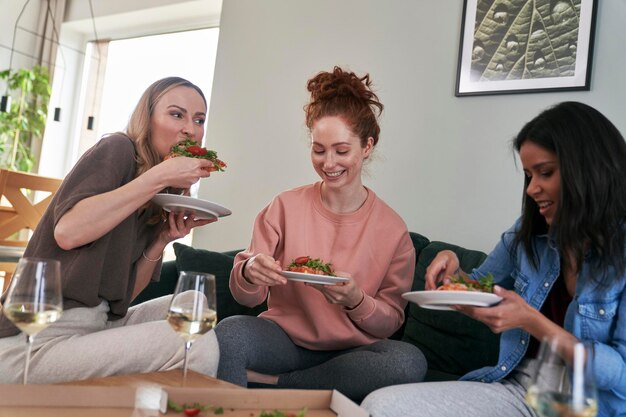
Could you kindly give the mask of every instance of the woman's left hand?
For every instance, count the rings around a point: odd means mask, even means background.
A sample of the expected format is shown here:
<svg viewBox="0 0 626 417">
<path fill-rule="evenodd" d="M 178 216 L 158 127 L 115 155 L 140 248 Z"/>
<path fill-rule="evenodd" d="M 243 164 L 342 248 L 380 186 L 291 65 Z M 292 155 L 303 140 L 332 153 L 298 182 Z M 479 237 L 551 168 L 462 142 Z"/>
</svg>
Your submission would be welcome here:
<svg viewBox="0 0 626 417">
<path fill-rule="evenodd" d="M 187 236 L 193 228 L 206 225 L 214 222 L 218 220 L 217 218 L 210 219 L 196 220 L 191 216 L 187 216 L 183 213 L 179 213 L 169 212 L 166 223 L 161 232 L 160 237 L 166 244 L 174 240 Z"/>
<path fill-rule="evenodd" d="M 463 305 L 456 305 L 454 309 L 484 323 L 495 333 L 501 333 L 507 330 L 515 328 L 526 328 L 531 320 L 536 315 L 537 311 L 533 308 L 521 297 L 513 291 L 508 290 L 496 285 L 494 288 L 494 294 L 502 297 L 502 301 L 494 307 L 475 307 Z"/>
<path fill-rule="evenodd" d="M 326 285 L 306 283 L 306 285 L 310 286 L 321 292 L 329 303 L 340 305 L 349 309 L 353 309 L 361 303 L 364 298 L 364 294 L 360 287 L 356 283 L 348 274 L 343 274 L 339 273 L 338 276 L 343 276 L 351 280 L 334 285 Z"/>
</svg>

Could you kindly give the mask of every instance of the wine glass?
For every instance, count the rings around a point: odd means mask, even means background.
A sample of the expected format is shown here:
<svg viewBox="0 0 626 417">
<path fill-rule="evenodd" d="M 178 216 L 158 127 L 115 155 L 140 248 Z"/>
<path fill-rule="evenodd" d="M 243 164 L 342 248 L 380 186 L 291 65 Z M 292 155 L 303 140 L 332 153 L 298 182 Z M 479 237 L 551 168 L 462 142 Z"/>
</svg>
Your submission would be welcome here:
<svg viewBox="0 0 626 417">
<path fill-rule="evenodd" d="M 539 362 L 526 395 L 527 402 L 532 406 L 540 417 L 593 417 L 597 415 L 597 391 L 592 366 L 594 352 L 592 344 L 576 342 L 571 360 L 566 358 L 563 352 L 563 348 L 556 339 L 542 341 L 537 358 Z"/>
<path fill-rule="evenodd" d="M 183 368 L 183 386 L 185 385 L 187 374 L 188 353 L 192 344 L 197 338 L 211 330 L 217 322 L 215 276 L 207 273 L 181 271 L 168 311 L 167 319 L 172 328 L 185 340 L 185 346 Z"/>
<path fill-rule="evenodd" d="M 9 319 L 26 335 L 27 345 L 23 378 L 23 383 L 27 385 L 30 358 L 34 337 L 39 332 L 57 320 L 61 316 L 63 308 L 62 287 L 60 273 L 60 264 L 58 260 L 35 258 L 23 258 L 19 261 L 7 292 L 4 304 L 4 314 Z"/>
</svg>

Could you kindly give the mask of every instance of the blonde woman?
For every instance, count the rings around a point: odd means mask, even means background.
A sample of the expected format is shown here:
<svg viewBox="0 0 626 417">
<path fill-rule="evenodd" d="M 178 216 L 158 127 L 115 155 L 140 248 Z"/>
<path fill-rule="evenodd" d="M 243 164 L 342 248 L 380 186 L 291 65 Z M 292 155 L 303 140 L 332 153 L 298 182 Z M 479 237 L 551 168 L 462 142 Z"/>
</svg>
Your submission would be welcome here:
<svg viewBox="0 0 626 417">
<path fill-rule="evenodd" d="M 169 242 L 187 235 L 195 227 L 206 225 L 210 220 L 199 220 L 172 213 L 166 214 L 150 202 L 154 195 L 168 188 L 187 189 L 201 178 L 209 176 L 211 162 L 202 159 L 176 158 L 163 161 L 172 146 L 186 139 L 202 141 L 207 106 L 205 97 L 198 87 L 186 80 L 176 77 L 169 77 L 155 82 L 145 91 L 131 116 L 126 132 L 106 136 L 84 154 L 65 179 L 44 215 L 25 252 L 25 256 L 61 260 L 64 312 L 60 320 L 38 334 L 34 341 L 28 379 L 38 384 L 130 373 L 158 371 L 181 367 L 183 358 L 183 345 L 180 338 L 164 320 L 169 299 L 165 297 L 128 308 L 131 302 L 151 280 L 159 280 L 162 252 Z M 0 311 L 0 383 L 16 383 L 22 380 L 25 338 Z M 209 375 L 216 374 L 218 351 L 213 332 L 198 339 L 190 353 L 190 368 Z"/>
</svg>

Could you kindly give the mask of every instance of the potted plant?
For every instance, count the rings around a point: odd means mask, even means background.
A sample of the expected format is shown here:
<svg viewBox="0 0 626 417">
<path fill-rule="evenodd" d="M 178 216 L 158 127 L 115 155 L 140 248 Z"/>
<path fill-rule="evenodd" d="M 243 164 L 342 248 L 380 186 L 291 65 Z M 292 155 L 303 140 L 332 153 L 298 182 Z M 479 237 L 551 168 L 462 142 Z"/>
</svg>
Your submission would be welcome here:
<svg viewBox="0 0 626 417">
<path fill-rule="evenodd" d="M 48 105 L 51 89 L 47 67 L 35 66 L 31 69 L 5 70 L 0 72 L 0 79 L 6 80 L 8 92 L 12 93 L 14 101 L 6 112 L 0 112 L 0 167 L 15 170 L 29 172 L 35 167 L 46 123 Z"/>
</svg>

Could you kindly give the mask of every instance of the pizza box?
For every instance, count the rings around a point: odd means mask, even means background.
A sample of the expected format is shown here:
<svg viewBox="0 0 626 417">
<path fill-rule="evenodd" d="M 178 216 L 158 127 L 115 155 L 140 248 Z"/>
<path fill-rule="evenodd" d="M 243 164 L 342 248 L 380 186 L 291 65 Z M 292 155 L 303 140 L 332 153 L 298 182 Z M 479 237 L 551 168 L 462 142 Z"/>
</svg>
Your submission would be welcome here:
<svg viewBox="0 0 626 417">
<path fill-rule="evenodd" d="M 277 410 L 282 412 L 286 415 L 296 415 L 304 410 L 305 417 L 370 417 L 367 412 L 338 391 L 334 390 L 301 390 L 279 389 L 236 389 L 174 388 L 166 387 L 165 390 L 168 394 L 168 399 L 178 404 L 197 402 L 202 405 L 217 407 L 221 407 L 224 412 L 221 416 L 228 417 L 259 417 L 262 411 L 271 412 Z M 214 416 L 213 411 L 204 411 L 201 416 Z M 177 414 L 169 411 L 168 416 Z"/>
<path fill-rule="evenodd" d="M 75 417 L 88 415 L 92 417 L 128 417 L 181 416 L 185 415 L 167 409 L 166 404 L 168 399 L 178 404 L 189 403 L 198 403 L 204 406 L 222 407 L 223 414 L 216 414 L 211 410 L 202 411 L 198 417 L 260 417 L 262 410 L 269 413 L 278 410 L 288 415 L 296 415 L 304 410 L 306 417 L 369 417 L 368 413 L 338 391 L 322 390 L 252 389 L 214 388 L 179 388 L 151 385 L 136 387 L 75 386 L 49 385 L 18 385 L 6 384 L 0 386 L 0 417 Z"/>
<path fill-rule="evenodd" d="M 103 386 L 72 386 L 36 384 L 23 385 L 7 384 L 0 384 L 0 417 L 19 417 L 23 416 L 42 417 L 68 417 L 89 415 L 90 417 L 103 416 L 119 417 L 134 416 L 159 416 L 161 411 L 166 412 L 167 395 L 159 385 L 148 385 L 136 387 L 124 386 L 117 387 Z"/>
</svg>

